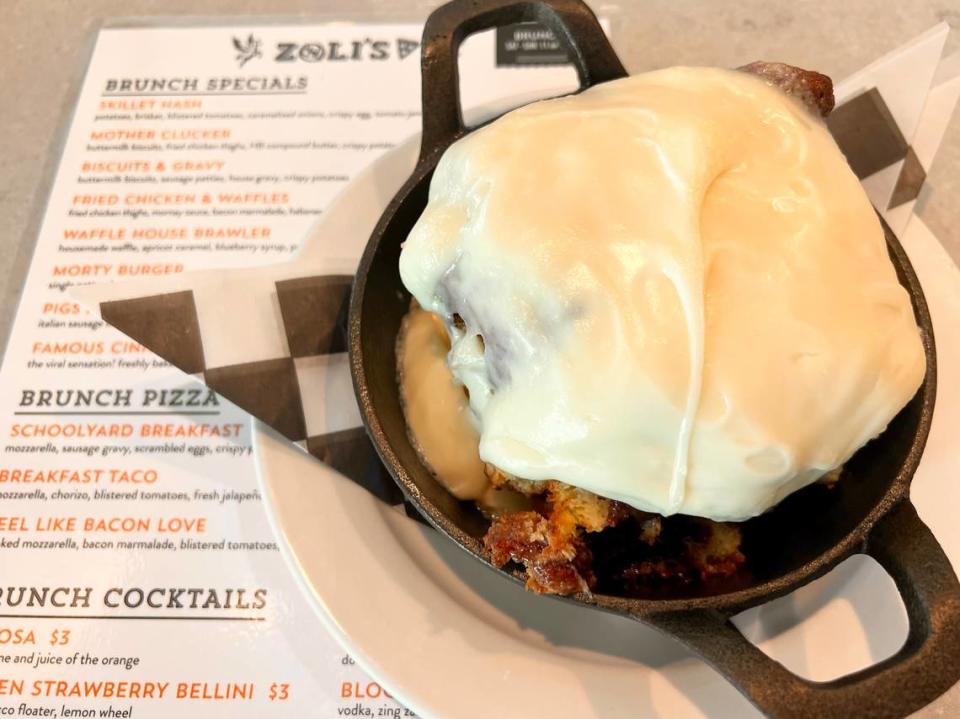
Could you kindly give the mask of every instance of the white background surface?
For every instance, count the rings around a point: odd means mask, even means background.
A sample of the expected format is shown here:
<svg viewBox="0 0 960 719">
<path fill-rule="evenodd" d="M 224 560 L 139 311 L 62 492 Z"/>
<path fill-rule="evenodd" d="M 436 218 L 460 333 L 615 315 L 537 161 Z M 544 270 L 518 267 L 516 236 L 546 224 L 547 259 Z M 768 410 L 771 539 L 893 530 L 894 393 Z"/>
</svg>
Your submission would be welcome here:
<svg viewBox="0 0 960 719">
<path fill-rule="evenodd" d="M 339 17 L 349 8 L 352 18 L 386 12 L 389 17 L 420 18 L 433 3 L 395 2 L 323 2 L 300 0 L 239 0 L 230 3 L 205 0 L 158 2 L 151 0 L 90 0 L 82 4 L 36 0 L 4 0 L 0 5 L 0 84 L 6 98 L 0 122 L 0 291 L 0 338 L 4 338 L 16 304 L 35 235 L 34 222 L 45 200 L 44 173 L 58 159 L 56 130 L 62 114 L 72 102 L 71 80 L 84 65 L 89 31 L 100 18 L 137 15 L 305 13 Z M 677 63 L 735 65 L 756 59 L 775 59 L 812 67 L 839 77 L 942 19 L 960 24 L 960 4 L 955 0 L 913 1 L 881 6 L 859 0 L 838 6 L 819 2 L 769 2 L 750 0 L 720 7 L 704 0 L 622 2 L 620 15 L 615 14 L 614 42 L 630 71 Z M 954 118 L 921 203 L 920 213 L 951 250 L 960 257 L 960 233 L 955 200 L 960 189 L 960 127 Z M 956 689 L 950 698 L 928 713 L 931 717 L 960 715 Z M 948 50 L 959 45 L 956 36 L 948 40 Z"/>
</svg>

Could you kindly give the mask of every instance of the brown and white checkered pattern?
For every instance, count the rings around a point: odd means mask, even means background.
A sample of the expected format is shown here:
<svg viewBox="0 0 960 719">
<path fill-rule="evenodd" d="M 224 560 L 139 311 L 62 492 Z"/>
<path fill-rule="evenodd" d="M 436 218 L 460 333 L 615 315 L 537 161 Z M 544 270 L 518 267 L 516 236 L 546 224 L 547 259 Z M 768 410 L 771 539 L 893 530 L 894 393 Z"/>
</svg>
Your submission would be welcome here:
<svg viewBox="0 0 960 719">
<path fill-rule="evenodd" d="M 99 304 L 101 318 L 175 366 L 198 379 L 328 465 L 368 487 L 377 487 L 395 503 L 401 497 L 387 478 L 364 431 L 353 393 L 346 350 L 346 321 L 352 278 L 350 274 L 299 275 L 295 263 L 263 268 L 263 275 L 252 282 L 248 270 L 237 272 L 233 282 L 229 272 L 222 273 L 215 291 L 189 289 L 140 297 L 104 301 Z"/>
<path fill-rule="evenodd" d="M 893 192 L 884 210 L 893 209 L 917 197 L 926 177 L 926 171 L 915 153 L 909 145 L 878 89 L 873 87 L 838 105 L 827 119 L 827 125 L 856 175 L 863 180 L 903 160 Z"/>
</svg>

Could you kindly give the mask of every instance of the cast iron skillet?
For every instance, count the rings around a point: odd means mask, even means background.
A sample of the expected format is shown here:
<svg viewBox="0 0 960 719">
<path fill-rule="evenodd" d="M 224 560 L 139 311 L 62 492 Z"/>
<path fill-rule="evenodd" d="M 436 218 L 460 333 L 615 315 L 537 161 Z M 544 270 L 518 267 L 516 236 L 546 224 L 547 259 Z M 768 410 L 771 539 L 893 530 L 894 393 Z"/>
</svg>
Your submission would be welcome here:
<svg viewBox="0 0 960 719">
<path fill-rule="evenodd" d="M 687 590 L 683 593 L 642 600 L 601 594 L 572 596 L 569 601 L 630 616 L 674 636 L 708 662 L 764 712 L 775 717 L 900 717 L 927 704 L 960 679 L 960 586 L 946 556 L 909 501 L 909 486 L 928 434 L 935 396 L 935 355 L 931 322 L 919 283 L 897 239 L 885 225 L 888 247 L 900 280 L 910 293 L 917 322 L 923 331 L 927 370 L 922 388 L 879 438 L 867 445 L 847 464 L 842 479 L 832 492 L 814 486 L 794 494 L 771 511 L 744 524 L 745 549 L 752 572 L 748 583 L 733 590 Z M 385 465 L 410 500 L 429 521 L 477 559 L 517 582 L 521 575 L 493 568 L 482 553 L 481 538 L 489 524 L 471 504 L 457 501 L 427 472 L 409 441 L 398 394 L 394 345 L 410 297 L 399 280 L 398 265 L 401 244 L 426 205 L 430 177 L 441 154 L 450 144 L 470 131 L 463 123 L 459 100 L 457 53 L 461 41 L 471 33 L 509 23 L 536 20 L 547 24 L 569 48 L 583 88 L 627 75 L 592 12 L 579 0 L 456 0 L 437 9 L 427 20 L 422 43 L 423 135 L 420 156 L 414 172 L 384 212 L 369 241 L 357 273 L 349 313 L 349 348 L 354 385 L 366 427 Z M 870 554 L 891 574 L 906 606 L 910 625 L 907 642 L 896 655 L 872 667 L 829 682 L 817 683 L 796 676 L 748 642 L 728 619 L 735 613 L 788 593 L 823 574 L 854 553 Z"/>
</svg>

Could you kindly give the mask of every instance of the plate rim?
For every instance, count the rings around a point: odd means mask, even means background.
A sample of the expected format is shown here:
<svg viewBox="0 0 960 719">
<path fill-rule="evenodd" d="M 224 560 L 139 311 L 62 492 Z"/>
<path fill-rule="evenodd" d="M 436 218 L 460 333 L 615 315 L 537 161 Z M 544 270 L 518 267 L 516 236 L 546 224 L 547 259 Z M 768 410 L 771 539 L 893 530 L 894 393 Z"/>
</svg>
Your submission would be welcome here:
<svg viewBox="0 0 960 719">
<path fill-rule="evenodd" d="M 270 481 L 265 463 L 265 447 L 262 443 L 269 437 L 270 429 L 257 422 L 253 434 L 254 455 L 257 467 L 257 481 L 263 494 L 269 523 L 276 537 L 284 560 L 295 576 L 296 584 L 305 595 L 324 627 L 334 638 L 374 680 L 380 683 L 396 698 L 419 714 L 426 716 L 434 715 L 436 707 L 430 707 L 430 702 L 424 703 L 417 692 L 390 680 L 390 672 L 352 640 L 345 626 L 341 625 L 324 604 L 298 557 L 293 541 L 289 539 L 277 511 L 273 494 L 274 484 Z M 327 213 L 332 213 L 334 206 L 344 204 L 349 201 L 351 188 L 380 173 L 385 164 L 407 152 L 410 157 L 410 169 L 416 156 L 413 151 L 418 144 L 419 132 L 379 158 L 355 177 L 335 199 Z M 311 228 L 309 237 L 322 232 L 325 222 L 321 217 Z M 931 305 L 942 304 L 942 298 L 933 299 L 934 293 L 925 287 L 925 293 Z M 960 273 L 953 267 L 956 280 L 960 280 Z M 941 329 L 938 336 L 945 331 Z"/>
</svg>

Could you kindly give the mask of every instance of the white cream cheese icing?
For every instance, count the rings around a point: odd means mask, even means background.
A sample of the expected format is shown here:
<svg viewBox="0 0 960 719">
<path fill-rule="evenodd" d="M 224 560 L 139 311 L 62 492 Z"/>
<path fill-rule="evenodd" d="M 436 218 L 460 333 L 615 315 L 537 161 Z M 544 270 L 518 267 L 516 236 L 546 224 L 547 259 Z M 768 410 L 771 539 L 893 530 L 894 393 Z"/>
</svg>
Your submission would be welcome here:
<svg viewBox="0 0 960 719">
<path fill-rule="evenodd" d="M 758 514 L 835 468 L 881 431 L 917 390 L 926 369 L 922 345 L 907 293 L 898 283 L 876 214 L 825 126 L 796 101 L 748 73 L 711 68 L 671 68 L 602 84 L 580 94 L 527 105 L 468 135 L 445 151 L 431 182 L 428 206 L 407 239 L 400 258 L 401 279 L 422 306 L 446 319 L 453 343 L 446 361 L 455 378 L 466 387 L 480 434 L 480 458 L 511 474 L 533 480 L 555 479 L 660 514 L 686 513 L 718 520 L 742 520 Z M 453 314 L 463 317 L 465 330 L 453 326 Z"/>
</svg>

